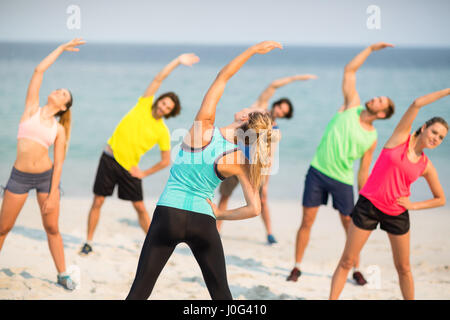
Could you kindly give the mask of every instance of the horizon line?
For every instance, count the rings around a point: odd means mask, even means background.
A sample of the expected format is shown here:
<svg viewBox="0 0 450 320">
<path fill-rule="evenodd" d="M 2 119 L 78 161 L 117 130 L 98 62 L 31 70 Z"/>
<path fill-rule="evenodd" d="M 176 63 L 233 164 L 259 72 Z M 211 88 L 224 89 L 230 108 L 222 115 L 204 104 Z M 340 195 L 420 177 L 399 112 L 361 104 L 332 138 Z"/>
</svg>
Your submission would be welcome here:
<svg viewBox="0 0 450 320">
<path fill-rule="evenodd" d="M 195 46 L 216 47 L 247 46 L 247 47 L 259 42 L 225 42 L 221 43 L 213 42 L 209 43 L 205 42 L 162 42 L 124 41 L 96 40 L 86 41 L 88 43 L 107 45 L 153 45 L 174 46 L 178 45 L 185 46 Z M 372 41 L 365 44 L 349 43 L 314 43 L 310 42 L 306 43 L 294 42 L 281 42 L 284 46 L 299 47 L 321 47 L 325 48 L 329 47 L 340 48 L 346 48 L 365 47 L 373 43 Z M 22 43 L 37 44 L 48 44 L 63 43 L 70 40 L 33 40 L 21 39 L 17 40 L 3 39 L 0 38 L 0 43 L 13 43 L 18 44 Z M 430 44 L 422 45 L 410 43 L 411 44 L 396 44 L 396 48 L 419 48 L 450 49 L 450 45 L 438 44 Z"/>
</svg>

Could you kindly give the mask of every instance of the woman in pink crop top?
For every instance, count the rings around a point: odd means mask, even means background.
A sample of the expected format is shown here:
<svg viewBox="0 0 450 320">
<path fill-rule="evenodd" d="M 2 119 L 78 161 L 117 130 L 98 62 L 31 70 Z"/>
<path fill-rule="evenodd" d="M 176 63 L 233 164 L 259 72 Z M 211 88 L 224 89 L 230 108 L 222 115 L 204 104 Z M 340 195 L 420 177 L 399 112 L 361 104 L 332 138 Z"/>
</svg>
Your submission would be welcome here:
<svg viewBox="0 0 450 320">
<path fill-rule="evenodd" d="M 433 149 L 439 146 L 448 132 L 448 125 L 446 121 L 438 116 L 429 120 L 415 132 L 411 134 L 412 124 L 421 108 L 450 94 L 450 88 L 431 93 L 416 99 L 404 114 L 391 136 L 384 146 L 365 185 L 361 190 L 359 199 L 352 213 L 352 222 L 348 231 L 347 241 L 342 256 L 333 276 L 331 286 L 330 299 L 337 299 L 342 291 L 347 278 L 348 273 L 373 230 L 380 224 L 380 228 L 385 230 L 388 234 L 399 279 L 400 288 L 404 299 L 414 299 L 414 285 L 409 259 L 410 253 L 409 210 L 419 210 L 443 206 L 445 202 L 445 195 L 438 178 L 437 170 L 423 152 L 426 148 Z M 421 176 L 425 178 L 434 197 L 425 201 L 411 202 L 409 198 L 410 194 L 410 185 Z"/>
<path fill-rule="evenodd" d="M 64 51 L 79 51 L 77 47 L 85 42 L 80 39 L 75 39 L 65 44 L 61 45 L 40 62 L 35 69 L 29 84 L 25 104 L 25 109 L 20 121 L 17 139 L 17 156 L 5 190 L 0 213 L 0 251 L 8 233 L 13 227 L 17 217 L 27 198 L 29 190 L 36 189 L 37 198 L 41 211 L 44 227 L 47 234 L 48 244 L 58 273 L 57 280 L 60 285 L 69 290 L 73 290 L 76 286 L 66 273 L 66 269 L 64 256 L 63 241 L 58 228 L 59 206 L 60 197 L 59 188 L 61 173 L 70 134 L 71 113 L 69 109 L 72 104 L 72 95 L 67 89 L 58 89 L 50 93 L 45 106 L 39 107 L 39 93 L 44 73 Z M 48 148 L 54 143 L 54 164 L 49 157 Z M 59 124 L 54 118 L 59 116 Z"/>
</svg>

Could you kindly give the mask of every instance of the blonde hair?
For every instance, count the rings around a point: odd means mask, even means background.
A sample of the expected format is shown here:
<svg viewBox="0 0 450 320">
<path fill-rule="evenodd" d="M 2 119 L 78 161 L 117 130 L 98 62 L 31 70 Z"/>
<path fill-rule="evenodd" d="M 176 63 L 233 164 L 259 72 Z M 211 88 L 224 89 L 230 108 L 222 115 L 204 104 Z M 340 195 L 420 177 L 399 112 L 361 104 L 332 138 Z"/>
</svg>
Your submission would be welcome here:
<svg viewBox="0 0 450 320">
<path fill-rule="evenodd" d="M 65 154 L 67 154 L 68 149 L 70 140 L 71 130 L 71 120 L 72 120 L 70 107 L 71 109 L 73 102 L 73 98 L 72 93 L 68 90 L 70 95 L 70 99 L 66 104 L 66 109 L 65 111 L 61 111 L 56 114 L 59 118 L 59 123 L 63 126 L 65 133 Z"/>
<path fill-rule="evenodd" d="M 259 189 L 264 179 L 263 175 L 267 176 L 269 173 L 271 165 L 272 142 L 277 142 L 277 135 L 278 131 L 272 129 L 273 123 L 269 113 L 256 112 L 248 113 L 248 120 L 246 124 L 244 124 L 242 128 L 247 136 L 249 129 L 254 138 L 249 140 L 250 150 L 250 164 L 248 172 L 250 181 L 253 187 Z"/>
<path fill-rule="evenodd" d="M 71 130 L 71 111 L 72 110 L 68 109 L 60 115 L 59 119 L 59 123 L 63 126 L 65 133 L 65 146 L 64 151 L 65 149 L 65 154 L 67 153 L 69 145 Z"/>
</svg>

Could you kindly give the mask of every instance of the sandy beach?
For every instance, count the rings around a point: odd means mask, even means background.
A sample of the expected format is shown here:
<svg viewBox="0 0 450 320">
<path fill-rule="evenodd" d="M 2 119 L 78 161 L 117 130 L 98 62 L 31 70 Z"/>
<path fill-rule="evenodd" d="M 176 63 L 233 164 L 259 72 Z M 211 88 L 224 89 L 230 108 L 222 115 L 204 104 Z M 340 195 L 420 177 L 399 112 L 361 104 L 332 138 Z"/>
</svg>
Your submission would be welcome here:
<svg viewBox="0 0 450 320">
<path fill-rule="evenodd" d="M 92 200 L 63 197 L 61 203 L 60 228 L 64 241 L 67 267 L 80 282 L 79 288 L 70 293 L 56 284 L 56 271 L 48 249 L 46 237 L 34 193 L 31 193 L 13 229 L 8 236 L 0 255 L 0 299 L 125 299 L 134 277 L 141 248 L 145 236 L 137 222 L 137 217 L 130 203 L 113 198 L 106 199 L 94 240 L 94 253 L 86 257 L 79 256 L 78 252 L 85 238 L 88 211 Z M 328 299 L 331 278 L 343 249 L 345 236 L 337 214 L 330 206 L 321 208 L 311 235 L 311 240 L 302 264 L 302 276 L 296 284 L 285 280 L 293 265 L 295 237 L 301 217 L 299 201 L 270 201 L 274 234 L 279 243 L 272 246 L 267 245 L 261 217 L 240 221 L 225 221 L 221 233 L 226 258 L 229 286 L 234 299 L 245 300 L 250 299 L 265 300 Z M 411 261 L 415 284 L 416 299 L 450 299 L 450 262 L 448 228 L 450 224 L 450 212 L 445 208 L 411 212 Z M 392 259 L 389 242 L 385 232 L 378 229 L 371 236 L 361 255 L 361 270 L 369 280 L 369 284 L 363 287 L 356 286 L 350 278 L 340 299 L 402 299 Z M 178 246 L 158 279 L 150 299 L 171 300 L 210 299 L 199 268 L 189 248 L 183 244 Z M 157 199 L 145 199 L 147 208 L 152 215 Z M 239 199 L 233 198 L 229 206 L 240 206 Z"/>
</svg>

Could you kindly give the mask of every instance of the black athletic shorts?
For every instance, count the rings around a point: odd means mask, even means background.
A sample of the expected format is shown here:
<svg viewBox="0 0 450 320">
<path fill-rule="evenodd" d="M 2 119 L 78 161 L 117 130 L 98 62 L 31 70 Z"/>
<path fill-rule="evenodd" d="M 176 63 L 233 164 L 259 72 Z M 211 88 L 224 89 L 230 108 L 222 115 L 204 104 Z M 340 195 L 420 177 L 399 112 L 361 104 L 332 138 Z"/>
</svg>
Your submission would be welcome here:
<svg viewBox="0 0 450 320">
<path fill-rule="evenodd" d="M 366 230 L 373 230 L 377 228 L 378 223 L 380 223 L 380 229 L 381 229 L 391 234 L 398 235 L 406 234 L 410 228 L 410 223 L 409 214 L 407 210 L 399 215 L 393 216 L 384 213 L 374 206 L 368 199 L 361 195 L 360 195 L 351 215 L 354 224 L 359 228 Z"/>
<path fill-rule="evenodd" d="M 101 196 L 108 196 L 112 195 L 115 185 L 118 184 L 118 197 L 123 200 L 127 200 L 135 202 L 144 200 L 143 199 L 142 180 L 134 177 L 117 162 L 114 157 L 104 152 L 103 151 L 98 167 L 93 190 L 94 194 Z"/>
</svg>

